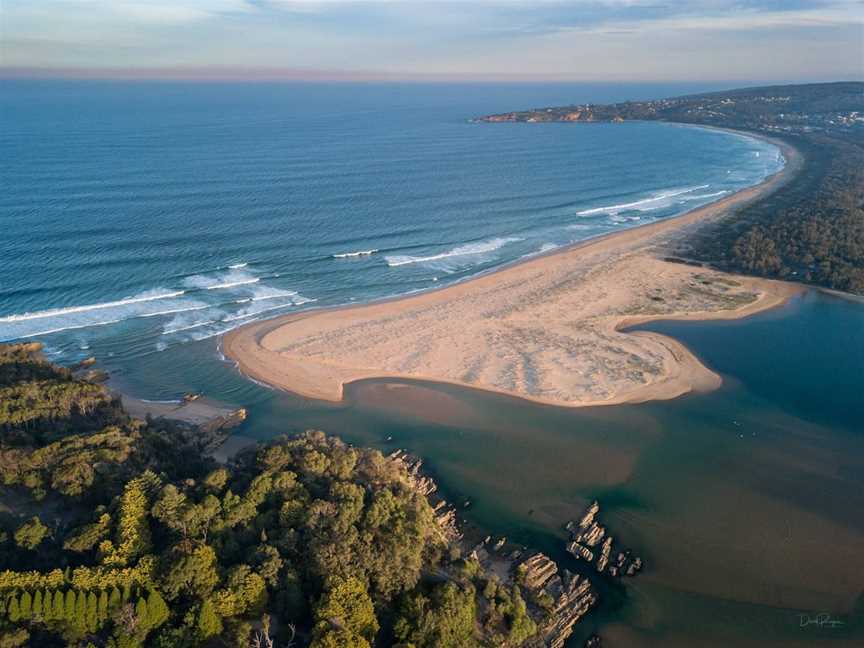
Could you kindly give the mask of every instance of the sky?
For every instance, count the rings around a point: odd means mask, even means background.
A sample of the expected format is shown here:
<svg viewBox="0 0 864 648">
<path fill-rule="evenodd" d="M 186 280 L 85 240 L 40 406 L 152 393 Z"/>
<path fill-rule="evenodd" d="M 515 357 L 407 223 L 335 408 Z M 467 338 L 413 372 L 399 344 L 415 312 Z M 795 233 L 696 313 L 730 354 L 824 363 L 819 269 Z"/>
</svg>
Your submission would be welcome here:
<svg viewBox="0 0 864 648">
<path fill-rule="evenodd" d="M 0 0 L 0 76 L 48 75 L 188 78 L 433 79 L 619 81 L 755 81 L 856 80 L 864 78 L 864 0 L 356 0 L 348 2 L 340 0 Z"/>
</svg>

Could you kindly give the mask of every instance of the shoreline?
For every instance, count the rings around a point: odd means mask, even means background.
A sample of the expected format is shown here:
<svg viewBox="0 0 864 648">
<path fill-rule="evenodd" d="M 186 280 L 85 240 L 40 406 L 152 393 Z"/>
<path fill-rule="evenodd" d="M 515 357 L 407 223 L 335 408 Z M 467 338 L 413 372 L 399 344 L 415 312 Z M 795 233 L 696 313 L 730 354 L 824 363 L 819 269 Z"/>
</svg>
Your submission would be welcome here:
<svg viewBox="0 0 864 648">
<path fill-rule="evenodd" d="M 366 379 L 415 379 L 489 391 L 549 405 L 575 407 L 631 403 L 673 398 L 692 391 L 709 391 L 720 386 L 722 380 L 678 341 L 655 333 L 623 330 L 648 321 L 674 319 L 738 319 L 779 306 L 806 288 L 798 284 L 726 274 L 709 268 L 661 260 L 661 248 L 682 237 L 688 228 L 705 224 L 772 192 L 794 178 L 801 166 L 801 152 L 782 140 L 732 130 L 743 136 L 760 138 L 779 147 L 785 159 L 784 167 L 758 184 L 678 216 L 593 238 L 525 259 L 517 260 L 457 283 L 419 293 L 365 303 L 311 310 L 254 322 L 224 334 L 220 349 L 246 377 L 304 397 L 342 403 L 345 384 Z M 664 303 L 669 293 L 685 303 L 669 308 L 653 308 L 652 299 Z M 531 357 L 544 354 L 546 339 L 556 351 L 544 360 Z M 581 319 L 561 309 L 571 305 L 584 311 Z M 662 296 L 641 294 L 651 288 Z M 515 292 L 509 299 L 501 287 Z M 602 347 L 591 355 L 591 344 Z M 625 284 L 630 292 L 615 289 Z M 645 284 L 644 277 L 657 279 Z"/>
</svg>

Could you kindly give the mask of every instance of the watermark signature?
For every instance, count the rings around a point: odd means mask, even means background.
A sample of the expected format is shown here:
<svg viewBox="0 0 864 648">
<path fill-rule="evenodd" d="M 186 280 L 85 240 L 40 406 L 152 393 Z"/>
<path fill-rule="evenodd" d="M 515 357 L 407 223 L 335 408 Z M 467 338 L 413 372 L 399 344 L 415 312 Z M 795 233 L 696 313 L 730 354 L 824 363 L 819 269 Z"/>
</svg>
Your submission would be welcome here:
<svg viewBox="0 0 864 648">
<path fill-rule="evenodd" d="M 820 613 L 816 614 L 801 614 L 797 615 L 799 620 L 799 627 L 802 628 L 812 627 L 819 628 L 835 629 L 840 628 L 846 625 L 845 621 L 835 617 L 828 613 Z"/>
</svg>

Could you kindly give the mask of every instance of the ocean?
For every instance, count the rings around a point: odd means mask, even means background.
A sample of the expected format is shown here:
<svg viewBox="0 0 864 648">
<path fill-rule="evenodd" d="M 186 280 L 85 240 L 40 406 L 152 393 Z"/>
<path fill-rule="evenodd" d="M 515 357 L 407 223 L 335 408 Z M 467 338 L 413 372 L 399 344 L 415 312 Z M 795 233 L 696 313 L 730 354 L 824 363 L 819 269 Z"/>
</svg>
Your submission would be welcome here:
<svg viewBox="0 0 864 648">
<path fill-rule="evenodd" d="M 94 355 L 115 370 L 131 371 L 143 358 L 209 339 L 252 320 L 309 308 L 354 303 L 430 289 L 579 240 L 678 214 L 760 181 L 783 165 L 776 146 L 730 133 L 655 123 L 514 125 L 469 123 L 471 118 L 490 112 L 553 104 L 662 96 L 696 90 L 689 86 L 215 84 L 6 81 L 0 93 L 0 224 L 0 341 L 39 338 L 51 358 L 64 363 Z"/>
</svg>

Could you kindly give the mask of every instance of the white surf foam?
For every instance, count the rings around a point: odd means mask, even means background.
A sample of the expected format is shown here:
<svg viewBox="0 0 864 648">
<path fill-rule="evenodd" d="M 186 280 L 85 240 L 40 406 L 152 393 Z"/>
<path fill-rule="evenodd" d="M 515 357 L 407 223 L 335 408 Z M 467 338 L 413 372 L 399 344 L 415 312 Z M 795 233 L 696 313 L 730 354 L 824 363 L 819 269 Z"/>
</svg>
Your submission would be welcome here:
<svg viewBox="0 0 864 648">
<path fill-rule="evenodd" d="M 209 290 L 226 289 L 258 283 L 261 279 L 242 267 L 231 268 L 228 272 L 221 272 L 214 275 L 194 275 L 185 279 L 184 285 L 189 288 Z"/>
<path fill-rule="evenodd" d="M 264 286 L 260 286 L 259 293 L 255 297 L 231 302 L 243 306 L 234 311 L 221 309 L 216 310 L 215 306 L 203 317 L 196 318 L 185 315 L 179 315 L 163 325 L 162 335 L 171 335 L 197 329 L 204 329 L 232 322 L 238 322 L 227 330 L 233 328 L 264 313 L 293 307 L 316 301 L 313 299 L 304 297 L 295 291 L 287 291 Z M 203 336 L 197 334 L 190 338 L 197 340 L 212 336 L 212 331 L 208 330 Z M 280 299 L 279 303 L 272 303 L 273 299 Z M 269 302 L 261 303 L 268 299 Z"/>
<path fill-rule="evenodd" d="M 71 330 L 100 326 L 117 323 L 123 321 L 122 317 L 121 319 L 117 319 L 95 322 L 86 323 L 86 324 L 73 325 L 56 328 L 37 331 L 33 331 L 21 334 L 14 335 L 11 337 L 1 339 L 24 339 Z"/>
<path fill-rule="evenodd" d="M 227 282 L 219 284 L 204 287 L 209 290 L 223 289 L 252 284 L 258 283 L 260 280 L 260 278 L 253 278 L 251 279 L 234 281 L 232 282 Z"/>
<path fill-rule="evenodd" d="M 397 255 L 385 257 L 389 266 L 395 267 L 412 264 L 419 264 L 433 262 L 457 257 L 487 254 L 501 248 L 509 243 L 514 242 L 521 241 L 521 238 L 513 237 L 502 237 L 492 239 L 487 241 L 465 244 L 439 254 L 427 256 L 419 256 Z"/>
<path fill-rule="evenodd" d="M 722 190 L 716 192 L 705 194 L 697 194 L 689 196 L 682 197 L 682 201 L 691 201 L 708 199 L 721 196 L 729 193 L 729 190 Z"/>
<path fill-rule="evenodd" d="M 293 298 L 298 295 L 297 291 L 292 291 L 275 288 L 264 285 L 260 285 L 252 289 L 252 294 L 248 301 L 258 301 L 282 298 Z"/>
<path fill-rule="evenodd" d="M 365 250 L 350 252 L 340 253 L 331 255 L 334 258 L 348 258 L 366 256 L 370 256 L 380 251 L 377 249 L 371 249 L 369 250 Z"/>
<path fill-rule="evenodd" d="M 228 266 L 230 270 L 231 269 L 240 269 L 244 268 L 248 266 L 248 263 L 244 262 L 240 263 L 234 264 Z"/>
<path fill-rule="evenodd" d="M 162 335 L 168 335 L 217 323 L 222 320 L 218 319 L 208 319 L 193 322 L 188 324 L 178 324 L 176 323 L 172 326 L 171 324 L 167 324 L 163 329 Z"/>
<path fill-rule="evenodd" d="M 630 210 L 643 211 L 649 211 L 658 209 L 665 206 L 657 203 L 663 203 L 680 196 L 702 189 L 709 187 L 711 185 L 699 185 L 699 186 L 679 188 L 655 192 L 650 197 L 627 203 L 616 204 L 587 209 L 576 213 L 580 216 L 585 216 L 604 213 L 615 216 L 621 212 Z"/>
<path fill-rule="evenodd" d="M 183 295 L 185 290 L 169 292 L 158 289 L 154 289 L 126 299 L 100 303 L 51 309 L 29 313 L 16 314 L 0 317 L 0 323 L 24 321 L 98 310 L 113 308 L 126 305 L 171 298 Z"/>
<path fill-rule="evenodd" d="M 213 307 L 208 304 L 204 304 L 199 302 L 195 302 L 196 305 L 158 311 L 152 312 L 147 312 L 133 315 L 126 319 L 139 318 L 146 318 L 160 316 L 185 312 L 201 310 Z"/>
</svg>

